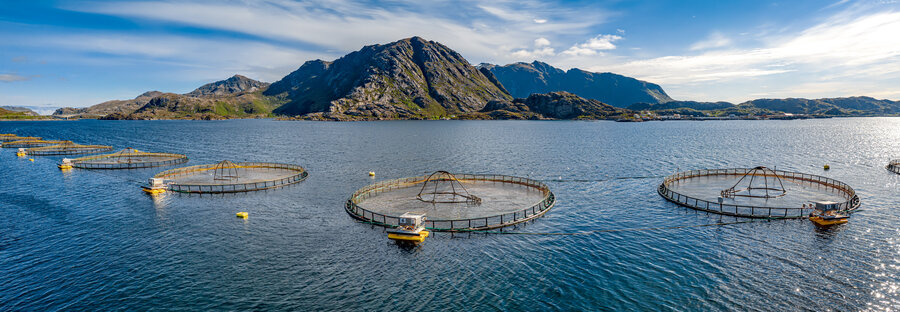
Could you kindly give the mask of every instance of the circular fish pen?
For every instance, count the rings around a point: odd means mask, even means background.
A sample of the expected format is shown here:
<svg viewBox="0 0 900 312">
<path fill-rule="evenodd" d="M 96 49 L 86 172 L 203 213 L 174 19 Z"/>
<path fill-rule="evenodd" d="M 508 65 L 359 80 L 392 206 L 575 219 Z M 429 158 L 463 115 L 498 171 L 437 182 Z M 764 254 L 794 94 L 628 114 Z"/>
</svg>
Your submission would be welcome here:
<svg viewBox="0 0 900 312">
<path fill-rule="evenodd" d="M 0 142 L 8 142 L 26 140 L 39 140 L 43 138 L 39 137 L 21 137 L 14 134 L 0 134 Z"/>
<path fill-rule="evenodd" d="M 186 163 L 188 160 L 187 155 L 167 153 L 156 153 L 144 152 L 131 148 L 127 148 L 120 151 L 109 154 L 90 156 L 73 159 L 64 159 L 63 162 L 68 164 L 75 168 L 88 169 L 132 169 L 158 167 Z"/>
<path fill-rule="evenodd" d="M 503 175 L 453 174 L 443 171 L 439 171 L 432 174 L 384 181 L 361 188 L 352 194 L 345 204 L 345 211 L 356 219 L 387 227 L 397 227 L 400 216 L 406 213 L 423 214 L 427 217 L 424 224 L 427 229 L 434 231 L 459 231 L 486 230 L 509 226 L 534 219 L 541 216 L 553 207 L 556 197 L 545 184 L 531 179 Z"/>
<path fill-rule="evenodd" d="M 226 160 L 216 164 L 199 165 L 179 168 L 164 171 L 154 176 L 150 181 L 160 181 L 161 186 L 170 191 L 184 193 L 228 193 L 245 192 L 276 188 L 303 181 L 308 177 L 308 173 L 302 166 L 289 164 L 254 162 L 247 162 L 235 163 Z"/>
<path fill-rule="evenodd" d="M 886 169 L 895 173 L 900 174 L 900 159 L 894 159 L 893 161 L 892 159 L 886 167 Z"/>
<path fill-rule="evenodd" d="M 836 180 L 816 175 L 771 169 L 764 167 L 754 168 L 708 169 L 686 171 L 667 176 L 658 187 L 658 193 L 667 200 L 686 207 L 702 211 L 731 216 L 755 218 L 806 218 L 813 210 L 816 202 L 837 202 L 840 211 L 851 212 L 859 208 L 860 202 L 853 188 L 846 184 Z"/>
<path fill-rule="evenodd" d="M 70 141 L 64 141 L 62 143 L 55 145 L 41 147 L 29 148 L 24 151 L 29 155 L 42 156 L 71 155 L 97 153 L 112 150 L 112 146 L 98 145 L 83 145 L 74 143 Z"/>
<path fill-rule="evenodd" d="M 5 148 L 29 148 L 49 146 L 57 145 L 62 144 L 67 142 L 72 143 L 69 141 L 45 140 L 37 139 L 26 139 L 24 140 L 19 140 L 7 142 L 0 144 L 0 147 Z"/>
</svg>

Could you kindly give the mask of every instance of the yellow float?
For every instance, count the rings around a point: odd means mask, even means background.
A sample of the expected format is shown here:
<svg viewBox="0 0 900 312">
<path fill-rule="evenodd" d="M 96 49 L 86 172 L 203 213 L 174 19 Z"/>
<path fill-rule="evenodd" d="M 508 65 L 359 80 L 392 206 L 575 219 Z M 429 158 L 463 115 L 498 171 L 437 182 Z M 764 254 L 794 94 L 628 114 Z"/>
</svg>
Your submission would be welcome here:
<svg viewBox="0 0 900 312">
<path fill-rule="evenodd" d="M 819 226 L 829 226 L 847 223 L 850 216 L 849 214 L 842 213 L 839 209 L 839 204 L 835 202 L 825 201 L 820 202 L 815 202 L 815 210 L 809 214 L 809 220 Z"/>
<path fill-rule="evenodd" d="M 425 216 L 423 215 L 409 213 L 405 213 L 399 217 L 398 227 L 387 230 L 388 238 L 398 243 L 408 243 L 417 244 L 423 242 L 430 234 L 424 227 Z"/>
</svg>

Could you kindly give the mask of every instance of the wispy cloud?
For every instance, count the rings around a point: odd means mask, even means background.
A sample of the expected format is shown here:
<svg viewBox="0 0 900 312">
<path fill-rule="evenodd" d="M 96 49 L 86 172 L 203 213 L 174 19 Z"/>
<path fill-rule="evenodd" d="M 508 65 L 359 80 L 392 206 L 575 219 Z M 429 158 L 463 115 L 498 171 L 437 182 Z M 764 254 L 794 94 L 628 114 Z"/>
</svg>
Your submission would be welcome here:
<svg viewBox="0 0 900 312">
<path fill-rule="evenodd" d="M 0 74 L 0 82 L 4 82 L 6 83 L 19 81 L 23 81 L 30 80 L 32 77 L 17 75 L 19 74 L 8 73 L 6 74 Z"/>
<path fill-rule="evenodd" d="M 177 75 L 185 79 L 219 79 L 238 73 L 268 81 L 280 79 L 285 73 L 297 68 L 303 61 L 328 54 L 289 48 L 261 42 L 237 39 L 202 39 L 171 35 L 134 35 L 104 32 L 96 32 L 78 35 L 67 35 L 23 36 L 13 37 L 18 45 L 68 51 L 72 54 L 87 55 L 78 60 L 68 60 L 68 62 L 83 62 L 99 66 L 116 66 L 123 62 L 151 63 L 162 64 L 175 68 Z M 95 63 L 94 58 L 100 58 Z M 118 57 L 113 59 L 108 56 Z"/>
<path fill-rule="evenodd" d="M 250 4 L 241 1 L 201 2 L 179 2 L 157 1 L 133 2 L 91 2 L 82 5 L 65 7 L 72 10 L 131 18 L 153 20 L 234 32 L 255 36 L 261 39 L 300 43 L 331 51 L 349 52 L 358 49 L 364 44 L 384 43 L 415 35 L 442 42 L 458 50 L 468 57 L 483 61 L 503 62 L 515 57 L 513 53 L 531 45 L 528 38 L 586 34 L 591 26 L 603 23 L 609 14 L 602 9 L 592 7 L 572 8 L 536 1 L 467 1 L 463 3 L 445 4 L 434 3 L 429 7 L 416 1 L 396 1 L 394 6 L 381 6 L 349 0 L 339 1 L 303 1 L 269 0 Z M 540 17 L 530 12 L 542 12 Z M 451 10 L 440 5 L 453 6 Z"/>
<path fill-rule="evenodd" d="M 598 35 L 590 39 L 583 43 L 574 45 L 561 53 L 574 56 L 588 56 L 595 55 L 604 50 L 612 50 L 616 48 L 613 42 L 624 38 L 620 36 L 607 34 L 605 35 Z"/>
<path fill-rule="evenodd" d="M 772 93 L 784 96 L 798 96 L 790 86 L 801 84 L 811 87 L 827 85 L 827 89 L 819 89 L 820 94 L 832 94 L 839 91 L 848 94 L 860 94 L 865 91 L 854 88 L 853 80 L 868 81 L 875 79 L 900 79 L 900 35 L 900 12 L 888 11 L 862 14 L 843 13 L 799 32 L 772 38 L 761 47 L 742 49 L 720 49 L 693 55 L 674 55 L 645 59 L 629 60 L 619 63 L 609 63 L 588 67 L 595 70 L 610 70 L 635 76 L 675 88 L 701 83 L 698 88 L 713 88 L 719 84 L 740 83 L 742 79 L 768 77 L 769 81 L 785 85 Z M 714 34 L 709 39 L 692 44 L 692 50 L 701 51 L 714 47 L 724 47 L 728 40 Z M 776 76 L 790 74 L 790 81 L 782 81 Z M 746 96 L 737 94 L 728 97 L 732 99 Z M 829 83 L 835 81 L 846 82 L 842 84 Z M 580 61 L 590 62 L 581 57 Z M 878 88 L 885 89 L 881 83 Z"/>
<path fill-rule="evenodd" d="M 732 43 L 731 39 L 728 38 L 721 33 L 718 32 L 714 32 L 707 38 L 701 41 L 695 43 L 691 45 L 690 50 L 705 50 L 709 49 L 726 47 Z"/>
</svg>

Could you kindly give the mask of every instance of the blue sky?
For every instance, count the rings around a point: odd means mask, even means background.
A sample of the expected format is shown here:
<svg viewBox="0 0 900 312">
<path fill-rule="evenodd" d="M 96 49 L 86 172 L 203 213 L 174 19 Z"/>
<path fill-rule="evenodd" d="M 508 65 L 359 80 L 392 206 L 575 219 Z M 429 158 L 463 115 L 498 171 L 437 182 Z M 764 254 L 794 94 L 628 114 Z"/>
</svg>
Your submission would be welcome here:
<svg viewBox="0 0 900 312">
<path fill-rule="evenodd" d="M 810 98 L 863 95 L 900 100 L 900 2 L 888 0 L 856 1 L 505 1 L 417 1 L 413 0 L 369 1 L 362 0 L 304 1 L 275 0 L 263 1 L 33 1 L 8 1 L 0 10 L 0 105 L 49 106 L 86 106 L 112 99 L 132 98 L 148 90 L 185 93 L 203 84 L 238 74 L 273 83 L 309 59 L 332 60 L 368 44 L 385 43 L 416 35 L 443 43 L 463 54 L 472 64 L 540 60 L 565 69 L 576 67 L 590 71 L 619 73 L 660 84 L 674 99 L 740 102 L 757 98 L 805 97 Z"/>
</svg>

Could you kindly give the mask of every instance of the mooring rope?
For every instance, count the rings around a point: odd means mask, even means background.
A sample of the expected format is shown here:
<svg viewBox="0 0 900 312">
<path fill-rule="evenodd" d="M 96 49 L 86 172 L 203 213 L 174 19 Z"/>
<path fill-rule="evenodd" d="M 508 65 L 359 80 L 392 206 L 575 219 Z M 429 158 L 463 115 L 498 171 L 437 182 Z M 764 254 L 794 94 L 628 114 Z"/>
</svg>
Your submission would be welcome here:
<svg viewBox="0 0 900 312">
<path fill-rule="evenodd" d="M 761 221 L 791 219 L 782 217 L 773 217 L 769 218 L 764 218 L 730 222 L 723 222 L 694 225 L 668 226 L 664 227 L 631 228 L 595 230 L 580 232 L 511 232 L 497 231 L 479 230 L 457 229 L 431 228 L 426 229 L 435 231 L 465 233 L 494 234 L 515 235 L 546 235 L 567 236 L 588 235 L 600 233 L 639 231 L 648 231 L 674 229 L 732 225 L 756 222 Z M 393 227 L 379 222 L 363 221 L 358 220 L 359 223 Z"/>
</svg>

